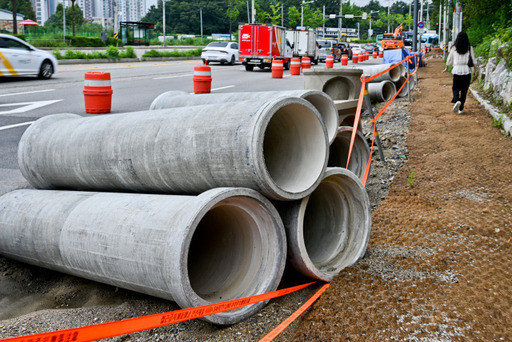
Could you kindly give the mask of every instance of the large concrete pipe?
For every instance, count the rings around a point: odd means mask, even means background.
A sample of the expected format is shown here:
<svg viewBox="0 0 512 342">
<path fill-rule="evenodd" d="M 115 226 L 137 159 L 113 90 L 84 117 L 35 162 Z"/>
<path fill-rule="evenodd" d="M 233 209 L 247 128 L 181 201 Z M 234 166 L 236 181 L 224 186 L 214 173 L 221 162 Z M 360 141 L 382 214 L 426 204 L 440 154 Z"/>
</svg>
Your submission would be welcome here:
<svg viewBox="0 0 512 342">
<path fill-rule="evenodd" d="M 337 167 L 346 168 L 347 164 L 351 138 L 353 130 L 353 126 L 340 126 L 336 138 L 330 146 L 330 150 L 328 163 L 328 167 Z M 358 130 L 355 139 L 348 168 L 351 171 L 361 179 L 364 177 L 370 154 L 370 149 L 362 132 Z"/>
<path fill-rule="evenodd" d="M 387 69 L 391 68 L 395 64 L 381 64 L 379 65 L 362 65 L 354 66 L 351 68 L 362 70 L 363 76 L 368 77 L 373 76 Z M 402 69 L 398 66 L 393 68 L 382 75 L 378 77 L 371 81 L 376 83 L 381 81 L 388 80 L 393 82 L 397 82 L 402 73 Z"/>
<path fill-rule="evenodd" d="M 192 95 L 181 91 L 169 91 L 158 96 L 151 104 L 150 110 L 200 105 L 218 103 L 228 103 L 240 101 L 259 101 L 263 102 L 282 97 L 297 97 L 302 98 L 311 103 L 317 109 L 325 124 L 328 136 L 329 142 L 333 140 L 336 134 L 336 130 L 339 125 L 337 114 L 337 110 L 331 98 L 321 91 L 313 90 L 290 90 L 288 91 L 248 92 Z"/>
<path fill-rule="evenodd" d="M 395 83 L 395 87 L 397 91 L 398 91 L 406 81 L 407 78 L 405 76 L 401 76 L 399 80 L 396 82 Z M 398 97 L 404 97 L 408 95 L 408 87 L 406 83 L 398 94 Z M 412 77 L 409 80 L 411 81 Z M 411 86 L 411 82 L 410 84 L 409 87 Z"/>
<path fill-rule="evenodd" d="M 342 269 L 353 264 L 364 255 L 369 239 L 371 227 L 371 215 L 369 199 L 366 190 L 359 179 L 351 171 L 340 168 L 328 168 L 322 181 L 314 192 L 309 196 L 300 201 L 275 203 L 284 223 L 287 234 L 288 252 L 288 258 L 290 262 L 300 273 L 313 278 L 328 281 L 332 280 Z"/>
<path fill-rule="evenodd" d="M 304 85 L 305 89 L 315 89 L 324 92 L 331 97 L 334 101 L 343 100 L 349 100 L 356 99 L 359 97 L 361 86 L 361 82 L 360 78 L 362 74 L 362 70 L 347 68 L 326 69 L 322 68 L 316 68 L 312 69 L 307 69 L 303 71 L 304 77 Z"/>
<path fill-rule="evenodd" d="M 108 116 L 85 118 L 70 114 L 51 115 L 38 120 L 27 129 L 19 143 L 18 158 L 21 172 L 33 187 L 47 189 L 67 189 L 113 191 L 130 191 L 152 193 L 196 194 L 217 187 L 245 187 L 257 190 L 270 198 L 282 200 L 293 200 L 302 198 L 310 194 L 320 181 L 327 162 L 328 148 L 327 133 L 316 109 L 308 102 L 299 98 L 280 98 L 265 103 L 251 102 L 238 102 L 137 112 Z"/>
<path fill-rule="evenodd" d="M 33 190 L 18 190 L 0 196 L 0 253 L 6 257 L 173 301 L 183 308 L 192 307 L 255 295 L 275 290 L 279 284 L 286 260 L 286 235 L 279 214 L 270 202 L 255 190 L 240 188 L 217 188 L 195 196 L 184 196 Z M 233 324 L 250 316 L 263 307 L 264 302 L 204 317 L 204 320 L 217 324 Z"/>
<path fill-rule="evenodd" d="M 390 100 L 394 96 L 396 92 L 395 84 L 390 81 L 382 81 L 378 83 L 368 83 L 368 90 L 369 96 L 371 101 L 376 102 L 386 102 Z"/>
</svg>

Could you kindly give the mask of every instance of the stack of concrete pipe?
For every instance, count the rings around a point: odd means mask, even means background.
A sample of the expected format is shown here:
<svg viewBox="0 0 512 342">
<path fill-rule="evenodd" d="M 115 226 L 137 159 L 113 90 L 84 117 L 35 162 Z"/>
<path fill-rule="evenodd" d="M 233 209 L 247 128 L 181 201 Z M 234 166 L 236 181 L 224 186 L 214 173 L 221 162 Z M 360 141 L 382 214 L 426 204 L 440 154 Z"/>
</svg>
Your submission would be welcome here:
<svg viewBox="0 0 512 342">
<path fill-rule="evenodd" d="M 311 90 L 253 96 L 235 96 L 208 103 L 194 103 L 192 99 L 207 96 L 175 94 L 192 98 L 185 106 L 99 117 L 82 117 L 71 114 L 56 114 L 39 119 L 27 129 L 19 143 L 18 158 L 22 174 L 35 189 L 17 190 L 0 197 L 0 254 L 21 261 L 174 301 L 182 307 L 193 307 L 272 291 L 278 288 L 287 257 L 299 272 L 317 279 L 329 280 L 364 255 L 371 227 L 368 195 L 358 176 L 343 167 L 327 168 L 330 142 L 335 142 L 338 136 L 338 117 L 333 103 L 323 94 Z M 265 302 L 222 313 L 206 316 L 204 320 L 217 324 L 233 324 L 255 314 Z"/>
</svg>

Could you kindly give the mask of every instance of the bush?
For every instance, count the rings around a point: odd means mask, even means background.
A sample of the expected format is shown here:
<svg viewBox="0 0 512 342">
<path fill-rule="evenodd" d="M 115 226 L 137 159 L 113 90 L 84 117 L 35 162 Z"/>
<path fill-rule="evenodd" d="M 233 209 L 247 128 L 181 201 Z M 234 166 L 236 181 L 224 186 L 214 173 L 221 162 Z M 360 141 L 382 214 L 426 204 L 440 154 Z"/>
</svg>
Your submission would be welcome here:
<svg viewBox="0 0 512 342">
<path fill-rule="evenodd" d="M 74 47 L 101 47 L 105 46 L 105 45 L 102 39 L 98 37 L 90 37 L 76 36 L 67 37 L 70 41 L 70 45 Z"/>
<path fill-rule="evenodd" d="M 132 46 L 128 46 L 125 51 L 121 51 L 119 55 L 120 58 L 137 58 L 137 56 L 135 52 L 133 47 Z"/>
<path fill-rule="evenodd" d="M 120 57 L 119 50 L 117 47 L 111 45 L 107 47 L 106 54 L 109 57 L 107 58 L 116 59 Z"/>
<path fill-rule="evenodd" d="M 202 48 L 198 48 L 196 49 L 184 51 L 179 51 L 175 49 L 174 51 L 164 51 L 160 52 L 153 49 L 149 51 L 148 51 L 141 57 L 185 57 L 200 56 L 202 51 Z"/>
</svg>

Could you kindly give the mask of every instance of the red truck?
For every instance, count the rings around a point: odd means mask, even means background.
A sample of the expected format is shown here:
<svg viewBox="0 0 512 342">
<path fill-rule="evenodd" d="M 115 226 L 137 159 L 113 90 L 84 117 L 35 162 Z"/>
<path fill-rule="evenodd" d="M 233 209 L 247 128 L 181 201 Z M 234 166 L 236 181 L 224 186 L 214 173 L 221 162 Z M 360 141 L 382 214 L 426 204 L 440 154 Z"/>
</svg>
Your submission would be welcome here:
<svg viewBox="0 0 512 342">
<path fill-rule="evenodd" d="M 247 71 L 252 71 L 255 65 L 262 69 L 271 68 L 272 60 L 277 59 L 283 60 L 283 66 L 288 71 L 290 64 L 290 60 L 292 57 L 293 51 L 290 43 L 286 38 L 286 29 L 280 26 L 268 24 L 245 24 L 239 26 L 239 56 L 240 60 L 245 67 Z"/>
</svg>

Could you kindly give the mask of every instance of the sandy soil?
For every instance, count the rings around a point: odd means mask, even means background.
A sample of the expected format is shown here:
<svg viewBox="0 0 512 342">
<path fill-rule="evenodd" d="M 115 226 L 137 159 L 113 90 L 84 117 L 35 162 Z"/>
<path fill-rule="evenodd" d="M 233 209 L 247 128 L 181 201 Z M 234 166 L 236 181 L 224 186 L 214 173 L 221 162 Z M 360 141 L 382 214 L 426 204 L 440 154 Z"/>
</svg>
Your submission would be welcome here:
<svg viewBox="0 0 512 342">
<path fill-rule="evenodd" d="M 474 99 L 469 98 L 463 115 L 451 112 L 451 75 L 441 73 L 442 61 L 434 58 L 419 74 L 421 92 L 412 105 L 408 139 L 409 161 L 398 172 L 391 185 L 389 195 L 373 213 L 372 234 L 367 255 L 354 267 L 345 270 L 332 282 L 331 286 L 310 311 L 279 340 L 325 341 L 344 340 L 356 341 L 381 340 L 423 341 L 512 341 L 512 139 L 501 135 L 486 112 Z"/>
<path fill-rule="evenodd" d="M 393 104 L 379 124 L 387 164 L 380 162 L 376 153 L 367 187 L 372 203 L 372 233 L 367 254 L 355 266 L 343 271 L 315 304 L 275 340 L 282 341 L 376 341 L 382 340 L 421 341 L 512 341 L 511 224 L 512 220 L 512 140 L 500 134 L 485 111 L 471 97 L 466 104 L 466 115 L 451 113 L 451 75 L 441 73 L 442 62 L 435 59 L 419 71 L 419 89 L 412 104 L 403 99 Z M 0 338 L 93 324 L 178 309 L 174 303 L 27 265 L 0 257 Z M 256 315 L 238 324 L 228 327 L 219 327 L 197 320 L 110 339 L 114 341 L 257 341 L 292 313 L 321 286 L 315 286 L 272 301 Z M 281 288 L 307 282 L 287 267 Z"/>
</svg>

